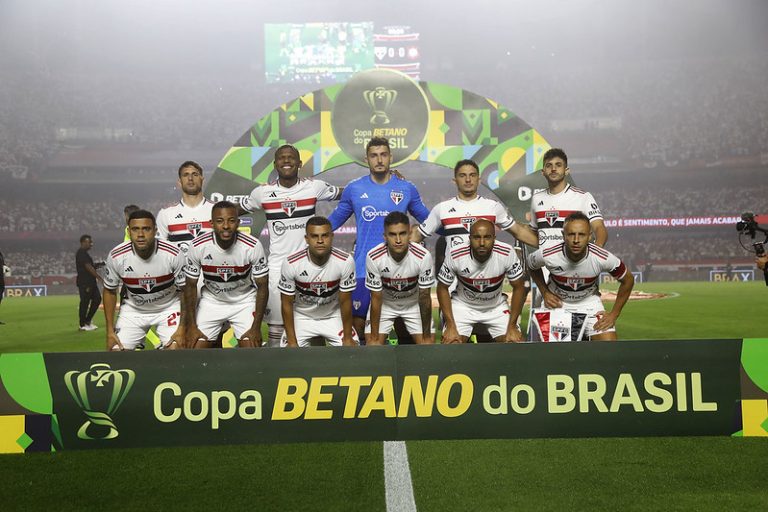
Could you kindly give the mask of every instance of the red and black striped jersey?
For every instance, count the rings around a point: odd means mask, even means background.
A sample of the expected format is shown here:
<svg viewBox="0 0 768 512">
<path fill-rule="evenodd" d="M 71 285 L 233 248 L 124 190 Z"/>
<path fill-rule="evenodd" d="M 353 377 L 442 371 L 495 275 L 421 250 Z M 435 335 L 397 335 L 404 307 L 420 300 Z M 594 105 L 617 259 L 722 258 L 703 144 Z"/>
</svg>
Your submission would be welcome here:
<svg viewBox="0 0 768 512">
<path fill-rule="evenodd" d="M 397 262 L 389 252 L 386 243 L 382 242 L 368 252 L 366 260 L 366 269 L 365 284 L 368 289 L 374 291 L 382 291 L 384 304 L 393 309 L 407 309 L 417 304 L 418 300 L 418 290 L 422 288 L 431 288 L 434 284 L 433 262 L 431 254 L 421 245 L 410 243 L 404 258 Z"/>
<path fill-rule="evenodd" d="M 564 221 L 567 216 L 575 212 L 582 212 L 589 218 L 590 222 L 603 218 L 602 214 L 598 205 L 592 194 L 568 184 L 564 190 L 557 194 L 552 194 L 546 189 L 534 193 L 531 200 L 531 218 L 530 225 L 538 231 L 539 249 L 545 249 L 564 242 L 562 231 Z"/>
<path fill-rule="evenodd" d="M 156 218 L 157 230 L 157 237 L 173 243 L 186 253 L 192 240 L 197 236 L 203 233 L 212 231 L 211 219 L 213 203 L 205 198 L 200 204 L 194 207 L 187 206 L 181 201 L 175 205 L 161 209 Z"/>
</svg>

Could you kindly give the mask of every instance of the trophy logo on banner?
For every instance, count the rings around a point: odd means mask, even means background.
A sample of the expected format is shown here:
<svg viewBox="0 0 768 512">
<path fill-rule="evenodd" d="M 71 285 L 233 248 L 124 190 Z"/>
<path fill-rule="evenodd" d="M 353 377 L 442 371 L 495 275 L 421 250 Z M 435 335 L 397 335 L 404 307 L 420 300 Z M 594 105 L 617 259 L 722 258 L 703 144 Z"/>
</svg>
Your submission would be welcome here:
<svg viewBox="0 0 768 512">
<path fill-rule="evenodd" d="M 107 363 L 94 363 L 87 371 L 70 371 L 65 374 L 64 378 L 66 386 L 76 403 L 83 411 L 88 419 L 79 429 L 77 433 L 78 438 L 86 440 L 101 439 L 113 439 L 118 437 L 118 431 L 112 417 L 119 407 L 132 387 L 135 379 L 135 372 L 129 369 L 113 370 Z"/>
<path fill-rule="evenodd" d="M 364 90 L 363 97 L 373 112 L 369 122 L 373 125 L 387 125 L 391 122 L 387 114 L 387 110 L 393 105 L 397 98 L 398 92 L 393 89 L 386 89 L 385 87 L 379 86 L 372 90 Z"/>
</svg>

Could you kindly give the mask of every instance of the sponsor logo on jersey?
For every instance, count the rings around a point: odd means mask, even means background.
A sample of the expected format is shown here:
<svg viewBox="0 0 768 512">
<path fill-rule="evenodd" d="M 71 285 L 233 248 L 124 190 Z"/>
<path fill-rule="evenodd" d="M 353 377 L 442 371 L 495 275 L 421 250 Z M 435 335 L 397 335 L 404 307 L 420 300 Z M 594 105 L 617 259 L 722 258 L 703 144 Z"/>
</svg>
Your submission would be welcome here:
<svg viewBox="0 0 768 512">
<path fill-rule="evenodd" d="M 543 204 L 543 201 L 538 201 L 540 202 L 536 205 L 539 206 L 543 206 L 544 202 Z"/>
<path fill-rule="evenodd" d="M 206 260 L 213 260 L 212 256 L 213 255 L 209 254 L 203 259 Z"/>
<path fill-rule="evenodd" d="M 301 276 L 305 277 L 309 275 L 308 274 L 306 270 L 305 270 L 301 272 L 300 275 Z"/>
<path fill-rule="evenodd" d="M 545 213 L 545 221 L 551 226 L 553 226 L 557 221 L 559 214 L 559 212 L 555 211 L 548 211 L 546 212 Z"/>
<path fill-rule="evenodd" d="M 157 282 L 155 278 L 140 278 L 138 282 L 139 286 L 146 290 L 146 291 L 150 292 L 152 288 L 156 285 L 156 281 Z"/>
<path fill-rule="evenodd" d="M 127 266 L 129 267 L 125 268 L 125 272 L 134 272 L 134 268 L 133 270 L 132 266 Z"/>
<path fill-rule="evenodd" d="M 470 273 L 470 272 L 469 268 L 466 267 L 461 270 L 461 273 L 466 274 Z"/>
<path fill-rule="evenodd" d="M 462 244 L 462 240 L 461 237 L 452 237 L 451 240 L 451 246 L 457 246 Z"/>
<path fill-rule="evenodd" d="M 390 193 L 390 197 L 395 204 L 398 205 L 400 204 L 404 197 L 404 193 L 397 191 L 391 191 Z"/>
<path fill-rule="evenodd" d="M 285 201 L 281 202 L 281 209 L 290 217 L 295 210 L 297 206 L 297 202 L 295 201 Z"/>
<path fill-rule="evenodd" d="M 449 213 L 455 213 L 456 211 L 454 207 L 452 207 L 449 209 Z"/>
<path fill-rule="evenodd" d="M 178 213 L 175 217 L 175 219 L 179 219 L 183 217 L 184 216 L 180 213 Z"/>
<path fill-rule="evenodd" d="M 368 222 L 372 221 L 378 217 L 386 217 L 390 212 L 385 210 L 385 211 L 376 210 L 373 206 L 369 205 L 365 205 L 361 210 L 361 215 L 364 221 Z"/>
<path fill-rule="evenodd" d="M 364 194 L 360 195 L 360 199 L 368 199 L 369 197 L 367 193 L 362 193 Z"/>
<path fill-rule="evenodd" d="M 386 267 L 381 271 L 384 272 L 390 272 L 390 268 L 389 270 L 388 267 Z"/>
<path fill-rule="evenodd" d="M 277 196 L 275 192 L 274 191 L 272 192 L 267 196 L 270 198 L 276 198 Z"/>
</svg>

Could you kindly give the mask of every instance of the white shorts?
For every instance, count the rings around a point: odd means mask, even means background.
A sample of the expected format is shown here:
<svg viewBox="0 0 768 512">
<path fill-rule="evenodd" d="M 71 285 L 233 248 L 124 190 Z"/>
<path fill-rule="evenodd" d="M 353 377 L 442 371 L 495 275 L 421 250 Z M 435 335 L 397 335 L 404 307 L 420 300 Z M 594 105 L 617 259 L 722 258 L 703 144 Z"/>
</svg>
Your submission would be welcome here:
<svg viewBox="0 0 768 512">
<path fill-rule="evenodd" d="M 510 311 L 507 303 L 503 302 L 494 308 L 490 309 L 477 309 L 458 300 L 452 300 L 452 310 L 458 333 L 462 336 L 469 337 L 472 333 L 474 326 L 478 324 L 482 324 L 486 326 L 492 338 L 496 338 L 501 336 L 505 336 L 508 328 Z"/>
<path fill-rule="evenodd" d="M 199 303 L 196 316 L 197 327 L 207 336 L 209 340 L 215 340 L 218 336 L 221 330 L 223 322 L 228 321 L 233 329 L 236 338 L 240 339 L 245 332 L 253 326 L 253 319 L 255 312 L 255 296 L 251 297 L 246 301 L 235 303 L 227 303 L 213 299 L 204 296 Z"/>
<path fill-rule="evenodd" d="M 316 337 L 323 337 L 329 346 L 342 346 L 343 324 L 340 314 L 332 317 L 321 319 L 317 319 L 294 312 L 294 324 L 298 346 L 305 347 L 310 346 L 310 339 Z M 287 347 L 287 336 L 284 331 L 282 337 L 280 344 L 281 347 Z M 352 328 L 352 338 L 359 345 L 359 341 L 357 335 Z"/>
<path fill-rule="evenodd" d="M 268 276 L 269 283 L 268 288 L 270 292 L 264 316 L 264 321 L 270 325 L 283 325 L 281 306 L 281 294 L 278 288 L 280 277 L 280 268 L 274 269 L 270 268 Z"/>
<path fill-rule="evenodd" d="M 386 304 L 382 304 L 379 326 L 379 333 L 388 334 L 392 329 L 394 325 L 394 321 L 398 318 L 402 319 L 408 331 L 411 335 L 421 335 L 423 331 L 420 308 L 418 303 L 406 310 L 389 308 Z M 370 319 L 371 309 L 369 308 L 368 314 L 365 325 L 365 334 L 371 333 L 371 326 Z"/>
<path fill-rule="evenodd" d="M 173 303 L 160 311 L 149 313 L 138 311 L 128 304 L 121 305 L 117 321 L 115 325 L 115 331 L 119 340 L 126 350 L 134 350 L 138 347 L 144 345 L 144 340 L 150 328 L 155 326 L 155 331 L 160 341 L 159 348 L 166 348 L 170 343 L 170 338 L 178 328 L 180 323 L 181 305 L 179 300 L 175 300 Z"/>
</svg>

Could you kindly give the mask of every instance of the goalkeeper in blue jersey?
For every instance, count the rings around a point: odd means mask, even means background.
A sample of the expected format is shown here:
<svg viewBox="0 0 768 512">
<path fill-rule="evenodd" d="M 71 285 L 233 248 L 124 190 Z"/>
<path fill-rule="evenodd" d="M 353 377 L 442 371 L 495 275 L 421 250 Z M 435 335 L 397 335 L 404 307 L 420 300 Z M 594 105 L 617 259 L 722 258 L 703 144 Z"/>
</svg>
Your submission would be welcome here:
<svg viewBox="0 0 768 512">
<path fill-rule="evenodd" d="M 354 251 L 355 271 L 357 278 L 357 286 L 352 295 L 354 327 L 362 342 L 365 322 L 370 301 L 370 293 L 365 286 L 365 264 L 367 252 L 384 240 L 384 219 L 391 211 L 409 212 L 420 224 L 428 217 L 429 211 L 422 201 L 419 192 L 413 184 L 390 172 L 392 157 L 389 142 L 386 138 L 373 137 L 366 146 L 366 158 L 370 171 L 369 175 L 353 180 L 344 189 L 339 204 L 329 217 L 333 230 L 339 229 L 354 213 L 356 222 L 357 234 Z"/>
</svg>

